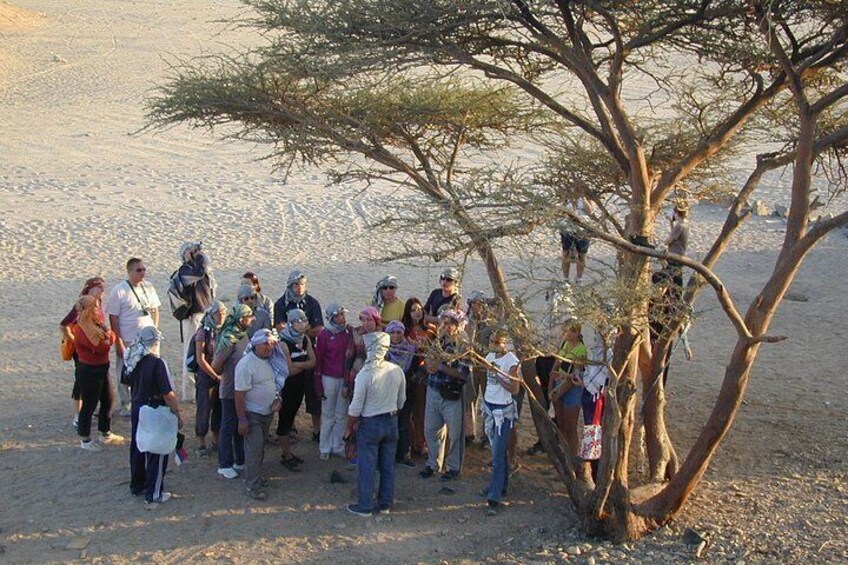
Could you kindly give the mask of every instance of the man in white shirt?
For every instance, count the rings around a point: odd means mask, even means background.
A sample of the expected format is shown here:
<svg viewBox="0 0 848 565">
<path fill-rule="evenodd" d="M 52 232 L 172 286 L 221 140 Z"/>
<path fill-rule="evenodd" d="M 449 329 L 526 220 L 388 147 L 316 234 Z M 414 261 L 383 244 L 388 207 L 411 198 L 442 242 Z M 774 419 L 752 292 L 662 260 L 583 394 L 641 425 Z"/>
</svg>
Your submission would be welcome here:
<svg viewBox="0 0 848 565">
<path fill-rule="evenodd" d="M 380 480 L 378 491 L 378 512 L 388 513 L 393 505 L 395 464 L 398 435 L 398 421 L 397 414 L 406 401 L 405 378 L 403 371 L 400 367 L 386 360 L 390 345 L 390 336 L 383 332 L 374 332 L 363 335 L 367 352 L 366 362 L 356 377 L 353 395 L 348 413 L 348 423 L 345 438 L 348 438 L 357 424 L 358 502 L 347 506 L 349 512 L 362 516 L 368 516 L 372 513 L 374 489 L 374 476 L 379 464 Z"/>
<path fill-rule="evenodd" d="M 145 280 L 146 268 L 141 259 L 133 257 L 126 263 L 127 279 L 112 288 L 107 302 L 106 313 L 109 318 L 111 328 L 117 337 L 115 343 L 118 396 L 121 404 L 119 415 L 126 417 L 130 417 L 130 398 L 129 387 L 120 383 L 120 372 L 123 366 L 123 357 L 125 349 L 137 338 L 140 329 L 147 326 L 158 327 L 161 302 L 152 284 Z"/>
<path fill-rule="evenodd" d="M 266 329 L 260 329 L 253 335 L 243 357 L 236 366 L 234 378 L 234 398 L 238 421 L 238 432 L 244 439 L 245 462 L 244 479 L 246 495 L 259 501 L 267 498 L 267 494 L 262 490 L 261 467 L 264 460 L 264 445 L 274 412 L 279 410 L 281 403 L 279 399 L 274 367 L 270 360 L 277 348 L 278 340 L 276 333 Z M 284 359 L 283 363 L 288 365 L 289 361 Z M 278 355 L 284 355 L 281 349 Z"/>
</svg>

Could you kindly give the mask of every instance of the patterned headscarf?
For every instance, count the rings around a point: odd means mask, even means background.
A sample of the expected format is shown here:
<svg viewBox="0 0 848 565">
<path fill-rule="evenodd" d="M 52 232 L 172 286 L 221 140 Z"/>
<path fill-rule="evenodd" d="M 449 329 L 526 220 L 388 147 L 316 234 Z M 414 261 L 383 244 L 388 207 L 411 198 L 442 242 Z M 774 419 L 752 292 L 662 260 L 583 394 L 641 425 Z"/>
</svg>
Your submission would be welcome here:
<svg viewBox="0 0 848 565">
<path fill-rule="evenodd" d="M 456 309 L 447 309 L 439 312 L 439 319 L 451 319 L 458 325 L 460 330 L 464 328 L 466 321 L 466 317 L 464 313 L 460 310 Z"/>
<path fill-rule="evenodd" d="M 384 301 L 381 290 L 390 286 L 398 287 L 398 281 L 396 277 L 392 275 L 387 275 L 376 283 L 375 293 L 372 301 L 372 305 L 379 309 L 383 309 Z"/>
<path fill-rule="evenodd" d="M 287 303 L 294 302 L 298 302 L 306 296 L 307 292 L 305 289 L 302 295 L 295 294 L 292 287 L 296 282 L 305 282 L 308 280 L 307 275 L 304 271 L 296 269 L 291 271 L 286 283 L 285 302 Z"/>
<path fill-rule="evenodd" d="M 218 326 L 214 315 L 222 311 L 226 312 L 227 308 L 225 303 L 219 300 L 215 300 L 208 306 L 204 312 L 204 316 L 200 325 L 208 330 L 220 329 L 223 326 Z"/>
<path fill-rule="evenodd" d="M 216 341 L 215 350 L 216 355 L 228 347 L 237 343 L 246 336 L 246 330 L 239 325 L 240 320 L 253 314 L 252 310 L 249 306 L 242 304 L 234 304 L 231 309 L 229 314 L 220 330 L 218 337 Z"/>
<path fill-rule="evenodd" d="M 286 360 L 285 355 L 279 346 L 279 337 L 276 331 L 262 328 L 256 331 L 251 338 L 244 354 L 246 355 L 252 351 L 259 345 L 269 343 L 274 346 L 270 356 L 267 360 L 271 367 L 274 374 L 276 391 L 280 392 L 285 385 L 286 380 L 289 376 L 289 368 Z"/>
<path fill-rule="evenodd" d="M 346 313 L 346 309 L 342 306 L 336 303 L 330 303 L 325 310 L 326 318 L 324 327 L 334 334 L 338 334 L 342 332 L 346 329 L 346 324 L 337 324 L 333 322 L 333 319 L 336 315 Z"/>
<path fill-rule="evenodd" d="M 280 334 L 280 337 L 293 344 L 300 344 L 303 338 L 304 333 L 298 331 L 294 328 L 293 323 L 301 321 L 309 321 L 304 311 L 296 308 L 287 312 L 287 324 Z"/>
<path fill-rule="evenodd" d="M 367 307 L 362 310 L 359 315 L 360 319 L 363 316 L 371 317 L 375 322 L 378 329 L 382 324 L 382 318 L 380 312 L 377 308 L 373 307 Z"/>
<path fill-rule="evenodd" d="M 132 373 L 140 360 L 150 353 L 156 344 L 162 339 L 162 335 L 155 326 L 145 326 L 139 330 L 137 338 L 124 352 L 124 365 L 128 373 Z"/>
</svg>

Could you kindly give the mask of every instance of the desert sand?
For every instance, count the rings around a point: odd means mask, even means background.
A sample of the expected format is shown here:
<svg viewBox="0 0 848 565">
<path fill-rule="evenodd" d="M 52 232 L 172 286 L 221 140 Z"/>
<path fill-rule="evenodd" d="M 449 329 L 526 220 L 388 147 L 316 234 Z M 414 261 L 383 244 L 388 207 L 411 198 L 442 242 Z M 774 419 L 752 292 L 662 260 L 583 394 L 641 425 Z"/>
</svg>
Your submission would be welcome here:
<svg viewBox="0 0 848 565">
<path fill-rule="evenodd" d="M 389 271 L 400 277 L 400 295 L 426 297 L 443 265 L 404 265 L 375 263 L 387 242 L 376 240 L 367 228 L 386 190 L 327 185 L 321 170 L 300 170 L 286 180 L 261 159 L 268 148 L 225 142 L 183 128 L 144 133 L 144 97 L 167 76 L 168 66 L 180 60 L 255 41 L 246 32 L 220 23 L 243 10 L 236 1 L 15 0 L 14 6 L 0 1 L 0 304 L 0 562 L 159 562 L 338 562 L 349 563 L 450 562 L 687 562 L 695 559 L 681 534 L 688 527 L 708 536 L 705 563 L 844 563 L 848 558 L 848 400 L 842 354 L 846 340 L 847 238 L 835 232 L 810 254 L 792 290 L 809 301 L 785 301 L 771 330 L 790 339 L 763 348 L 743 407 L 731 433 L 683 515 L 644 541 L 617 546 L 584 537 L 563 487 L 545 456 L 522 456 L 506 512 L 487 519 L 477 493 L 487 481 L 487 451 L 472 447 L 455 493 L 442 495 L 439 482 L 421 480 L 413 470 L 398 470 L 396 510 L 389 517 L 362 519 L 343 510 L 353 499 L 354 471 L 340 460 L 318 461 L 316 446 L 302 440 L 294 450 L 307 461 L 298 475 L 279 467 L 273 445 L 266 460 L 270 497 L 260 504 L 245 498 L 238 483 L 218 479 L 214 462 L 192 458 L 165 478 L 176 498 L 154 513 L 128 494 L 128 446 L 110 446 L 100 455 L 80 451 L 71 422 L 72 365 L 59 360 L 57 327 L 87 277 L 101 273 L 111 285 L 121 280 L 127 257 L 142 256 L 151 268 L 150 278 L 163 297 L 168 274 L 178 266 L 177 251 L 183 240 L 202 240 L 213 262 L 223 298 L 232 298 L 241 272 L 257 271 L 266 293 L 277 299 L 289 270 L 299 266 L 310 274 L 310 290 L 323 304 L 337 300 L 353 310 L 366 303 L 376 280 Z M 715 398 L 734 337 L 712 294 L 705 292 L 696 304 L 697 320 L 691 332 L 695 361 L 675 355 L 669 394 L 670 430 L 681 455 L 691 445 Z M 749 221 L 717 269 L 744 308 L 771 270 L 783 226 L 781 219 L 757 217 Z M 691 254 L 701 256 L 720 227 L 723 209 L 701 204 L 693 209 Z M 167 340 L 162 352 L 173 368 L 179 362 L 178 324 L 164 311 L 161 325 Z M 488 288 L 480 263 L 471 259 L 465 265 L 463 289 Z M 760 195 L 771 202 L 785 201 L 787 179 L 775 177 Z M 590 281 L 613 252 L 596 243 L 590 258 Z M 557 240 L 552 232 L 538 260 L 557 268 Z M 522 260 L 508 256 L 505 266 L 512 285 L 518 286 Z M 521 424 L 521 452 L 536 439 L 527 413 Z M 128 420 L 114 419 L 114 431 L 128 436 Z M 333 469 L 350 481 L 341 485 L 328 482 Z"/>
</svg>

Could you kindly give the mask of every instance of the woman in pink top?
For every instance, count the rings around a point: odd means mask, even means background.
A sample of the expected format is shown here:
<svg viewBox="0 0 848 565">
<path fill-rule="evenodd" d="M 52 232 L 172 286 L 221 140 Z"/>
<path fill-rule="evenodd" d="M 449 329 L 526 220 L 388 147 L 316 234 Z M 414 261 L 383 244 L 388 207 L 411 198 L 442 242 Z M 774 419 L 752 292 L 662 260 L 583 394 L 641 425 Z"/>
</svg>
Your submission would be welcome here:
<svg viewBox="0 0 848 565">
<path fill-rule="evenodd" d="M 316 365 L 314 375 L 314 384 L 316 392 L 322 403 L 321 411 L 322 415 L 319 445 L 319 455 L 322 460 L 326 460 L 333 454 L 344 457 L 344 443 L 342 439 L 345 430 L 350 394 L 345 385 L 354 360 L 354 346 L 353 329 L 346 323 L 345 308 L 332 302 L 325 310 L 326 322 L 323 329 L 317 337 L 316 352 Z"/>
</svg>

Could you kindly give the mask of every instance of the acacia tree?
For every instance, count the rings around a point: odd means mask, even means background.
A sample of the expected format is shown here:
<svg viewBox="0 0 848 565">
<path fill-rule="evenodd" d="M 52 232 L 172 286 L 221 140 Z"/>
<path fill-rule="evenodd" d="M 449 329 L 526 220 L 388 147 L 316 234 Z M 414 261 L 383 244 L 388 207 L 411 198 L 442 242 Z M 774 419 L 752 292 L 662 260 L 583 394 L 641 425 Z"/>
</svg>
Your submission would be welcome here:
<svg viewBox="0 0 848 565">
<path fill-rule="evenodd" d="M 618 249 L 617 288 L 646 288 L 649 257 L 675 260 L 694 272 L 681 300 L 690 305 L 703 286 L 711 287 L 738 334 L 713 411 L 685 458 L 679 459 L 666 431 L 663 382 L 658 376 L 681 320 L 677 317 L 645 353 L 641 367 L 649 474 L 646 485 L 631 484 L 631 451 L 639 373 L 638 350 L 646 342 L 647 300 L 637 294 L 616 304 L 613 322 L 620 330 L 615 342 L 602 457 L 596 483 L 566 454 L 540 403 L 536 381 L 527 379 L 536 427 L 590 533 L 607 533 L 620 540 L 636 538 L 673 518 L 695 488 L 737 413 L 761 343 L 780 339 L 767 335 L 772 318 L 806 254 L 828 232 L 848 222 L 848 211 L 813 223 L 813 168 L 831 171 L 832 191 L 845 185 L 841 159 L 847 141 L 845 65 L 848 48 L 848 3 L 841 1 L 654 0 L 635 3 L 617 1 L 435 0 L 405 3 L 388 0 L 245 0 L 255 15 L 242 23 L 263 32 L 267 43 L 238 57 L 216 57 L 175 69 L 175 75 L 150 102 L 150 123 L 160 126 L 183 122 L 202 127 L 237 124 L 228 135 L 274 143 L 274 153 L 289 165 L 298 160 L 328 167 L 334 180 L 380 181 L 404 186 L 410 199 L 423 199 L 434 212 L 423 235 L 420 218 L 398 214 L 390 220 L 415 237 L 409 252 L 438 258 L 471 250 L 480 256 L 507 318 L 516 321 L 515 341 L 528 352 L 527 319 L 507 284 L 496 255 L 496 242 L 525 237 L 565 216 Z M 743 315 L 712 268 L 747 215 L 747 203 L 766 171 L 791 167 L 792 181 L 786 233 L 772 273 Z M 737 188 L 724 225 L 704 259 L 697 261 L 650 248 L 664 203 L 677 192 L 707 192 L 718 183 L 734 187 L 735 180 L 721 177 L 719 164 L 745 141 L 764 148 L 745 183 Z M 501 163 L 497 150 L 513 142 L 537 143 L 549 153 L 542 161 L 521 166 Z M 597 205 L 590 221 L 574 216 L 566 205 L 577 190 Z M 449 229 L 433 230 L 442 221 Z"/>
</svg>

